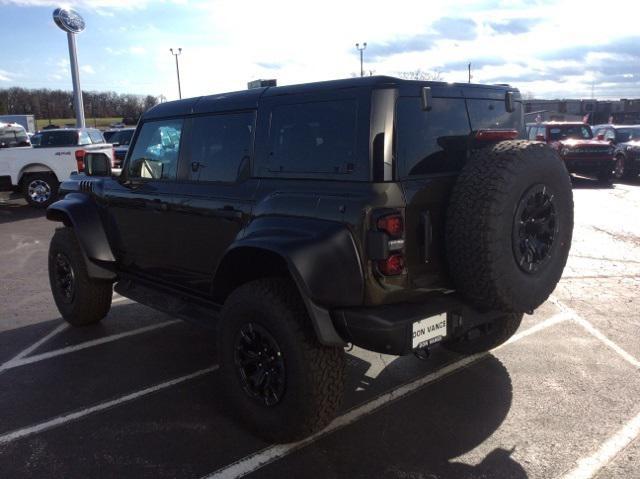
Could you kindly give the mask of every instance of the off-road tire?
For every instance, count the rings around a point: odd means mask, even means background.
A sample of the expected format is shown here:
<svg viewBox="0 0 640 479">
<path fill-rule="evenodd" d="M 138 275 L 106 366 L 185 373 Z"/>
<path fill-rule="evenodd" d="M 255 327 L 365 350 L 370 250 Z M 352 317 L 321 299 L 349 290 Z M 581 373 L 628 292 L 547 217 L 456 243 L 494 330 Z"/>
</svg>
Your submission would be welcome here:
<svg viewBox="0 0 640 479">
<path fill-rule="evenodd" d="M 63 227 L 56 230 L 51 240 L 48 257 L 50 285 L 55 302 L 64 320 L 74 326 L 84 326 L 96 323 L 103 319 L 110 310 L 112 297 L 112 282 L 92 279 L 88 276 L 84 259 L 81 249 L 73 229 L 68 227 Z M 59 254 L 68 262 L 73 274 L 74 289 L 71 298 L 67 297 L 59 283 L 56 269 Z"/>
<path fill-rule="evenodd" d="M 604 186 L 611 186 L 613 182 L 614 175 L 612 170 L 608 169 L 600 171 L 597 177 L 599 183 Z"/>
<path fill-rule="evenodd" d="M 218 349 L 221 373 L 225 391 L 229 405 L 236 414 L 238 420 L 257 435 L 269 441 L 278 443 L 296 441 L 315 433 L 324 427 L 334 418 L 342 399 L 344 387 L 345 361 L 343 348 L 323 346 L 318 342 L 298 290 L 290 280 L 282 278 L 267 278 L 246 283 L 230 294 L 223 307 L 218 336 Z M 268 406 L 245 392 L 239 369 L 235 363 L 235 346 L 241 330 L 248 323 L 257 324 L 269 332 L 281 349 L 286 372 L 285 389 L 280 401 L 273 405 Z"/>
<path fill-rule="evenodd" d="M 30 206 L 37 208 L 46 208 L 57 199 L 59 186 L 59 182 L 54 174 L 45 172 L 41 173 L 34 173 L 26 174 L 22 180 L 21 185 L 22 194 L 24 198 Z M 34 184 L 34 182 L 39 182 L 48 188 L 49 194 L 45 201 L 40 201 L 33 197 L 30 192 L 30 186 Z"/>
<path fill-rule="evenodd" d="M 450 274 L 457 290 L 480 310 L 496 310 L 519 313 L 532 311 L 543 303 L 554 289 L 562 274 L 570 248 L 573 226 L 573 203 L 570 177 L 563 163 L 556 152 L 543 143 L 514 140 L 497 143 L 472 151 L 454 186 L 447 212 L 446 225 L 446 251 Z M 545 194 L 550 196 L 554 203 L 557 228 L 544 263 L 532 273 L 524 271 L 516 259 L 514 234 L 518 231 L 516 224 L 516 211 L 526 194 L 534 188 L 545 187 Z"/>
<path fill-rule="evenodd" d="M 461 354 L 467 355 L 481 353 L 492 349 L 504 343 L 516 332 L 520 325 L 523 317 L 523 313 L 505 313 L 493 322 L 478 326 L 466 332 L 455 340 L 443 342 L 442 346 L 451 351 Z"/>
</svg>

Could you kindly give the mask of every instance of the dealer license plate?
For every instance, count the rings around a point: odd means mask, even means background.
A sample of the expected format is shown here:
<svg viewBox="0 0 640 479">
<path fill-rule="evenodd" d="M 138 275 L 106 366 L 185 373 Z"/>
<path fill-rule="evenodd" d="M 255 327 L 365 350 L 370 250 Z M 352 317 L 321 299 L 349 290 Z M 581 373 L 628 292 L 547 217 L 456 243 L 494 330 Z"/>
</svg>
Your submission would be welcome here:
<svg viewBox="0 0 640 479">
<path fill-rule="evenodd" d="M 446 336 L 447 330 L 447 313 L 442 313 L 442 314 L 417 321 L 413 323 L 412 348 L 418 348 L 430 345 L 440 341 Z"/>
</svg>

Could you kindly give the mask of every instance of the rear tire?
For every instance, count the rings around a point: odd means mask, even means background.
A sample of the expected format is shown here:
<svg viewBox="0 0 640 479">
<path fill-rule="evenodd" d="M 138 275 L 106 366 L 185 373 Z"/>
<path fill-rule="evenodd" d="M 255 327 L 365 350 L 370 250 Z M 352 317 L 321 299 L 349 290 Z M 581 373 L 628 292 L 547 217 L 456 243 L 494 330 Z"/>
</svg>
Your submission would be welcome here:
<svg viewBox="0 0 640 479">
<path fill-rule="evenodd" d="M 37 173 L 26 175 L 22 182 L 22 188 L 23 196 L 30 206 L 38 208 L 45 208 L 55 201 L 58 193 L 59 183 L 54 174 L 50 173 Z"/>
<path fill-rule="evenodd" d="M 467 355 L 481 353 L 492 349 L 504 343 L 516 332 L 520 325 L 523 317 L 523 313 L 506 313 L 491 323 L 480 325 L 467 331 L 462 336 L 451 341 L 443 342 L 442 346 L 451 351 L 461 354 Z"/>
<path fill-rule="evenodd" d="M 604 186 L 611 186 L 613 182 L 614 172 L 610 169 L 606 170 L 603 170 L 598 174 L 597 178 L 599 183 Z"/>
<path fill-rule="evenodd" d="M 618 155 L 616 158 L 615 162 L 614 171 L 613 175 L 616 180 L 620 180 L 626 177 L 625 159 L 623 155 Z"/>
<path fill-rule="evenodd" d="M 87 273 L 83 255 L 73 229 L 67 227 L 56 230 L 50 244 L 48 259 L 50 284 L 55 302 L 64 320 L 74 326 L 84 326 L 96 323 L 103 319 L 110 310 L 112 297 L 112 283 L 107 281 L 91 279 Z"/>
<path fill-rule="evenodd" d="M 555 151 L 543 143 L 522 141 L 504 141 L 472 152 L 453 189 L 446 219 L 446 242 L 448 263 L 452 279 L 458 291 L 480 310 L 494 310 L 519 313 L 532 311 L 543 303 L 554 289 L 562 274 L 570 248 L 573 226 L 573 204 L 571 182 L 565 166 Z"/>
<path fill-rule="evenodd" d="M 253 281 L 241 286 L 231 294 L 224 304 L 218 338 L 218 349 L 223 382 L 228 401 L 240 421 L 257 435 L 271 442 L 289 442 L 299 440 L 320 430 L 334 418 L 343 397 L 345 362 L 343 348 L 323 346 L 318 342 L 297 289 L 291 281 L 283 278 L 270 278 Z"/>
</svg>

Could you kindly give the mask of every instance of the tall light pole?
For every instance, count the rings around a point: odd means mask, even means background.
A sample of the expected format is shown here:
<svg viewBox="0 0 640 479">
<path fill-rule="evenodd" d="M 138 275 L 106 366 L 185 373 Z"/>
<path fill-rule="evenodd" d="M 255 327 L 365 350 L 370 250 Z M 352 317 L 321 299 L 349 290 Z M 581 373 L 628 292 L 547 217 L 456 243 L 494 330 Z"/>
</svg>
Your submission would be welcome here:
<svg viewBox="0 0 640 479">
<path fill-rule="evenodd" d="M 53 19 L 57 26 L 67 33 L 68 45 L 74 95 L 74 108 L 76 116 L 76 126 L 80 128 L 85 128 L 85 120 L 82 93 L 80 83 L 75 35 L 81 32 L 85 29 L 85 24 L 84 20 L 78 13 L 73 10 L 64 8 L 57 8 L 53 13 Z"/>
<path fill-rule="evenodd" d="M 170 50 L 171 54 L 175 57 L 176 67 L 178 85 L 179 97 L 180 100 L 181 98 L 181 88 L 180 79 L 179 68 L 178 57 L 181 53 L 182 48 L 178 48 L 177 53 L 175 53 L 173 48 L 170 48 Z"/>
<path fill-rule="evenodd" d="M 361 75 L 359 76 L 363 77 L 364 75 L 363 62 L 363 53 L 367 46 L 367 42 L 364 42 L 361 47 L 360 43 L 356 43 L 355 46 L 358 51 L 359 51 L 360 55 L 360 65 Z"/>
</svg>

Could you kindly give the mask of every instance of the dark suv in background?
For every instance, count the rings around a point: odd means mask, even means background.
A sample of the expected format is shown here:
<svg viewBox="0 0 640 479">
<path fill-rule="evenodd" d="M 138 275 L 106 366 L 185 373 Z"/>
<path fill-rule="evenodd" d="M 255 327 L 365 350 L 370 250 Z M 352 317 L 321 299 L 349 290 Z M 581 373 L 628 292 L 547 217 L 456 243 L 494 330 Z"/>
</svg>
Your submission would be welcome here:
<svg viewBox="0 0 640 479">
<path fill-rule="evenodd" d="M 614 176 L 618 179 L 631 179 L 637 177 L 640 172 L 640 125 L 619 125 L 608 124 L 594 126 L 593 129 L 596 135 L 615 146 L 615 163 Z"/>
<path fill-rule="evenodd" d="M 397 355 L 416 353 L 424 358 L 436 343 L 464 355 L 484 351 L 504 342 L 517 330 L 524 312 L 531 312 L 547 299 L 562 274 L 572 237 L 573 209 L 570 179 L 556 152 L 543 143 L 517 140 L 524 132 L 520 94 L 511 87 L 408 81 L 387 77 L 373 77 L 280 87 L 271 87 L 164 103 L 146 112 L 140 120 L 120 177 L 111 177 L 108 163 L 87 157 L 86 175 L 76 175 L 60 186 L 66 197 L 48 208 L 47 218 L 65 224 L 54 234 L 48 255 L 52 293 L 64 319 L 77 327 L 99 322 L 110 309 L 113 283 L 117 293 L 178 317 L 217 327 L 222 389 L 237 417 L 265 439 L 276 441 L 298 440 L 322 428 L 334 417 L 342 398 L 345 362 L 343 348 L 349 343 L 378 352 Z"/>
</svg>

